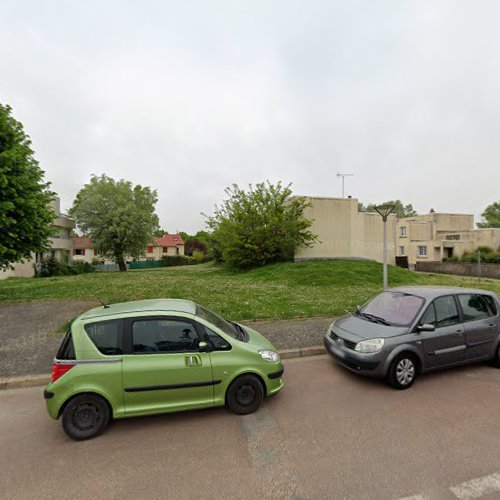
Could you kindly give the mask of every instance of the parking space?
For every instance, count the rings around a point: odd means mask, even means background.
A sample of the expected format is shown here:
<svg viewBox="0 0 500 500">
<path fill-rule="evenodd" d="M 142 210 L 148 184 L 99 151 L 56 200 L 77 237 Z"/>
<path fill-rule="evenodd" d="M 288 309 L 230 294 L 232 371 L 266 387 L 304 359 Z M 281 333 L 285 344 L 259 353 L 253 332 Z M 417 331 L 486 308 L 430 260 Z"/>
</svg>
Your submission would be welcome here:
<svg viewBox="0 0 500 500">
<path fill-rule="evenodd" d="M 0 481 L 3 498 L 200 498 L 389 499 L 411 498 L 441 499 L 500 498 L 500 448 L 498 444 L 498 416 L 500 412 L 500 371 L 485 365 L 477 365 L 423 376 L 408 391 L 396 391 L 379 382 L 354 376 L 338 366 L 327 355 L 286 361 L 285 386 L 282 393 L 266 402 L 256 414 L 240 417 L 221 409 L 116 421 L 101 437 L 85 442 L 70 442 L 57 423 L 46 416 L 40 388 L 0 391 Z"/>
</svg>

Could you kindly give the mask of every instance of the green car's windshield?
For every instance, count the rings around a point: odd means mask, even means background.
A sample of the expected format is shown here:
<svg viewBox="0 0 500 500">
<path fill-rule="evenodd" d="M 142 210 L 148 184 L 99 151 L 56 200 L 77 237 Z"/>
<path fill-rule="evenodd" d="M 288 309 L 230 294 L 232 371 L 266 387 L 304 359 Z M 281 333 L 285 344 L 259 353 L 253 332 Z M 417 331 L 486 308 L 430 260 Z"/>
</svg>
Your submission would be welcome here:
<svg viewBox="0 0 500 500">
<path fill-rule="evenodd" d="M 226 334 L 237 340 L 241 340 L 240 333 L 235 324 L 228 321 L 214 313 L 201 306 L 197 304 L 196 307 L 196 314 L 203 319 L 214 325 Z"/>
</svg>

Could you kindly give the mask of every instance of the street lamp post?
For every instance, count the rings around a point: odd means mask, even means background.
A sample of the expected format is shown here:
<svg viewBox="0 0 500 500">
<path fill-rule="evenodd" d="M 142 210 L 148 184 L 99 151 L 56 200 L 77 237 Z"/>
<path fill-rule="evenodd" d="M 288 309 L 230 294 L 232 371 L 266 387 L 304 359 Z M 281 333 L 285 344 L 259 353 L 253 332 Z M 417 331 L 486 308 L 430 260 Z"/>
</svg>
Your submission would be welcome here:
<svg viewBox="0 0 500 500">
<path fill-rule="evenodd" d="M 383 286 L 384 292 L 388 286 L 387 263 L 387 222 L 388 216 L 395 210 L 395 205 L 388 204 L 386 205 L 381 205 L 374 207 L 377 212 L 382 216 L 383 222 Z"/>
</svg>

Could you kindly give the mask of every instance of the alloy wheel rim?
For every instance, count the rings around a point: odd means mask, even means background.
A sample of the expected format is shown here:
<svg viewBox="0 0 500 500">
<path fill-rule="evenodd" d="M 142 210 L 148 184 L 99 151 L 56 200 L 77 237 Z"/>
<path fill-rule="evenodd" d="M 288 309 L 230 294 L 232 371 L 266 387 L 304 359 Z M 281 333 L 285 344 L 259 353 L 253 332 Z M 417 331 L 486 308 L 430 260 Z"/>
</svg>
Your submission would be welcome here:
<svg viewBox="0 0 500 500">
<path fill-rule="evenodd" d="M 82 431 L 87 431 L 94 428 L 100 422 L 101 416 L 98 406 L 92 403 L 82 403 L 77 406 L 74 410 L 72 416 L 72 422 L 75 427 Z"/>
<path fill-rule="evenodd" d="M 238 387 L 236 394 L 236 398 L 239 404 L 243 406 L 248 406 L 254 402 L 256 394 L 255 388 L 250 384 L 243 384 Z"/>
<path fill-rule="evenodd" d="M 398 364 L 396 368 L 396 378 L 398 382 L 402 385 L 407 385 L 413 380 L 415 373 L 415 366 L 411 359 L 407 358 L 403 358 Z"/>
</svg>

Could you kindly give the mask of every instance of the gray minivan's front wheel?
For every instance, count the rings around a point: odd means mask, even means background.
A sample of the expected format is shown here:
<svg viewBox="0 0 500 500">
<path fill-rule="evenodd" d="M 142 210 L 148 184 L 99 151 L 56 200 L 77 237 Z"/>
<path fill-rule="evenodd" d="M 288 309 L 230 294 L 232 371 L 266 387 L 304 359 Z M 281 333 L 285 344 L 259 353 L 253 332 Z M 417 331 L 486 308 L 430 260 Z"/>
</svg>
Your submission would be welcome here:
<svg viewBox="0 0 500 500">
<path fill-rule="evenodd" d="M 251 413 L 257 410 L 263 399 L 264 395 L 264 391 L 261 383 L 257 377 L 249 374 L 250 375 L 243 375 L 234 380 L 229 387 L 226 394 L 226 400 L 227 406 L 233 413 L 242 415 Z"/>
<path fill-rule="evenodd" d="M 409 388 L 413 383 L 417 375 L 417 367 L 415 359 L 412 355 L 404 353 L 396 357 L 389 368 L 388 377 L 389 383 L 395 388 L 401 390 Z"/>
<path fill-rule="evenodd" d="M 83 440 L 95 437 L 101 433 L 107 427 L 110 417 L 110 412 L 106 401 L 100 396 L 93 394 L 82 394 L 74 398 L 68 402 L 62 414 L 62 425 L 64 430 L 68 436 L 75 440 Z"/>
<path fill-rule="evenodd" d="M 498 368 L 500 368 L 500 345 L 499 345 L 496 350 L 494 358 L 492 360 L 492 365 Z"/>
</svg>

